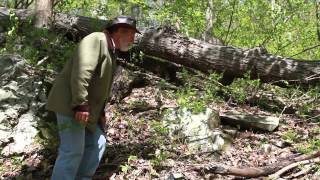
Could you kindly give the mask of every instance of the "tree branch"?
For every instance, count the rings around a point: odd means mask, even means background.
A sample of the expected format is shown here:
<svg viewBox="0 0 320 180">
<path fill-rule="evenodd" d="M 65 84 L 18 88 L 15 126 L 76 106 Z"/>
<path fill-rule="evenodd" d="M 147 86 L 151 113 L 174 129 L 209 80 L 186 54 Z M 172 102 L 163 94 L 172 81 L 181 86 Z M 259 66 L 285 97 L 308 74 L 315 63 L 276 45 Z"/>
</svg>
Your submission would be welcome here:
<svg viewBox="0 0 320 180">
<path fill-rule="evenodd" d="M 314 49 L 320 46 L 320 44 L 313 46 L 305 49 L 300 52 L 293 55 L 288 58 L 291 58 L 298 55 L 310 50 Z"/>
<path fill-rule="evenodd" d="M 232 13 L 230 19 L 228 27 L 228 29 L 225 40 L 222 42 L 225 42 L 225 45 L 228 45 L 229 41 L 227 41 L 230 31 L 231 26 L 233 21 L 234 12 L 235 10 L 236 0 L 234 0 L 233 3 Z"/>
<path fill-rule="evenodd" d="M 319 23 L 320 19 L 319 6 L 319 4 L 320 2 L 316 1 L 315 2 L 315 6 L 316 8 L 315 9 L 316 13 L 315 11 L 316 18 L 317 32 L 317 36 L 319 42 L 320 40 L 320 21 Z"/>
<path fill-rule="evenodd" d="M 29 1 L 29 0 L 28 0 L 26 5 L 28 6 L 24 8 L 26 8 L 30 6 L 34 1 L 35 0 L 30 0 L 30 3 Z"/>
</svg>

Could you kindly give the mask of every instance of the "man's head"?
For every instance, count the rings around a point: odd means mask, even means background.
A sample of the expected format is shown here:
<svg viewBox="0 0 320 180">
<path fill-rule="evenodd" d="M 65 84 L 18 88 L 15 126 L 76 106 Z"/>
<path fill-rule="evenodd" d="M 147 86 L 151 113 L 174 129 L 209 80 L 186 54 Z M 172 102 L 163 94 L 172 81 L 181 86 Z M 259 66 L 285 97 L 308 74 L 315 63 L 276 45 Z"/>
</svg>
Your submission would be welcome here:
<svg viewBox="0 0 320 180">
<path fill-rule="evenodd" d="M 109 21 L 105 28 L 109 33 L 115 44 L 115 48 L 125 52 L 129 50 L 130 46 L 133 44 L 134 40 L 135 33 L 141 33 L 137 30 L 136 26 L 136 22 L 134 19 L 127 16 L 119 16 Z"/>
</svg>

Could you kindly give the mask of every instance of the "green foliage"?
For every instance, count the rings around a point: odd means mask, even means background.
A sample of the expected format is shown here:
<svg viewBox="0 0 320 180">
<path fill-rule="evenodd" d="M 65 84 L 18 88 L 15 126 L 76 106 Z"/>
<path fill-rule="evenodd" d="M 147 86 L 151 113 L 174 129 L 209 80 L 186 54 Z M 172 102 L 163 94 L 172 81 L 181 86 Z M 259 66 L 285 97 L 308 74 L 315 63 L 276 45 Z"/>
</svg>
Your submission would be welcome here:
<svg viewBox="0 0 320 180">
<path fill-rule="evenodd" d="M 18 32 L 19 23 L 19 19 L 14 12 L 10 11 L 9 14 L 9 28 L 7 32 L 6 33 L 6 42 L 5 47 L 0 50 L 0 53 L 4 53 L 8 52 L 13 53 L 16 48 L 16 39 L 18 39 L 17 30 Z"/>
<path fill-rule="evenodd" d="M 151 128 L 154 130 L 155 134 L 162 136 L 166 136 L 168 133 L 169 132 L 167 127 L 164 127 L 162 122 L 160 121 L 159 121 L 154 120 L 150 122 Z"/>
<path fill-rule="evenodd" d="M 205 81 L 205 88 L 204 86 L 205 94 L 205 99 L 207 99 L 207 101 L 213 100 L 220 101 L 221 99 L 219 97 L 219 92 L 222 91 L 223 85 L 219 83 L 219 80 L 221 80 L 223 76 L 222 74 L 216 73 L 211 73 L 207 81 Z"/>
<path fill-rule="evenodd" d="M 207 30 L 216 37 L 224 41 L 226 45 L 241 47 L 247 47 L 264 46 L 270 53 L 283 56 L 312 60 L 320 58 L 319 47 L 308 49 L 319 44 L 319 38 L 317 34 L 317 23 L 315 5 L 312 1 L 273 1 L 257 0 L 253 1 L 245 0 L 241 1 L 235 0 L 215 0 L 211 9 L 208 0 L 149 1 L 145 0 L 110 0 L 106 1 L 88 0 L 78 1 L 67 0 L 59 1 L 55 8 L 55 12 L 62 12 L 73 15 L 80 15 L 92 17 L 110 18 L 122 14 L 130 15 L 138 18 L 138 26 L 145 27 L 161 25 L 170 25 L 176 27 L 178 31 L 190 37 L 202 39 Z M 284 88 L 278 87 L 271 84 L 263 84 L 258 80 L 251 80 L 248 72 L 244 77 L 235 79 L 229 87 L 219 84 L 223 74 L 212 73 L 208 77 L 200 79 L 184 70 L 180 75 L 186 85 L 175 92 L 175 97 L 179 106 L 188 108 L 196 112 L 203 112 L 208 105 L 227 99 L 234 103 L 256 105 L 265 110 L 281 113 L 288 108 L 293 108 L 297 116 L 309 119 L 315 119 L 319 121 L 315 109 L 320 109 L 319 104 L 320 86 L 305 89 L 295 86 Z M 32 18 L 24 27 L 19 29 L 19 20 L 15 14 L 10 12 L 10 24 L 6 36 L 6 43 L 0 53 L 17 53 L 27 59 L 30 64 L 43 68 L 58 69 L 71 57 L 76 44 L 67 40 L 63 36 L 46 29 L 33 29 L 32 24 Z M 152 130 L 151 136 L 148 140 L 151 145 L 156 147 L 151 160 L 152 166 L 161 166 L 171 155 L 168 149 L 174 147 L 177 140 L 182 140 L 177 137 L 168 138 L 169 130 L 159 121 L 154 120 L 148 122 Z M 295 131 L 289 130 L 282 135 L 283 140 L 293 143 L 299 143 L 294 147 L 304 154 L 319 150 L 320 142 L 317 138 L 311 138 L 306 141 L 301 142 L 300 137 Z M 57 141 L 50 136 L 58 131 L 54 123 L 47 123 L 40 131 L 38 136 L 40 143 L 51 149 L 57 147 Z M 130 136 L 135 136 L 140 126 L 145 125 L 145 121 L 141 119 L 134 122 L 126 119 Z M 133 169 L 131 162 L 138 159 L 136 155 L 131 155 L 126 163 L 120 166 L 122 172 L 127 173 Z M 0 5 L 11 7 L 15 6 L 12 0 L 0 1 Z M 207 11 L 212 10 L 213 26 L 209 27 Z M 145 106 L 145 101 L 134 101 L 131 106 Z M 12 161 L 15 166 L 21 164 L 20 160 L 13 157 Z M 136 54 L 142 60 L 144 53 Z M 161 82 L 163 87 L 167 87 L 166 82 Z M 314 133 L 319 133 L 320 129 L 314 129 Z M 96 27 L 96 22 L 91 23 Z M 2 168 L 0 162 L 0 173 Z M 135 12 L 137 7 L 139 12 Z M 39 64 L 44 59 L 44 63 Z"/>
<path fill-rule="evenodd" d="M 313 138 L 307 141 L 308 142 L 300 143 L 296 145 L 295 146 L 299 152 L 306 154 L 311 153 L 317 151 L 319 151 L 320 149 L 320 140 L 315 138 Z"/>
<path fill-rule="evenodd" d="M 319 137 L 320 131 L 320 127 L 315 127 L 311 129 L 309 133 L 309 138 L 307 140 L 303 140 L 297 144 L 294 145 L 295 148 L 300 152 L 305 154 L 315 152 L 320 150 L 320 142 Z"/>
<path fill-rule="evenodd" d="M 320 89 L 318 85 L 317 87 L 313 87 L 309 89 L 306 91 L 302 90 L 298 91 L 297 96 L 297 97 L 295 100 L 295 102 L 298 106 L 296 114 L 303 117 L 309 118 L 313 118 L 314 117 L 310 117 L 310 113 L 311 113 L 316 109 L 320 107 Z M 319 117 L 315 119 L 319 119 L 317 120 L 320 121 L 320 118 Z"/>
<path fill-rule="evenodd" d="M 234 8 L 226 2 L 222 4 L 221 9 L 218 11 L 214 30 L 215 34 L 229 44 L 240 47 L 254 47 L 260 45 L 265 46 L 270 53 L 286 56 L 292 56 L 306 48 L 318 44 L 316 30 L 315 7 L 314 3 L 301 1 L 271 1 L 257 0 L 255 1 L 236 1 L 236 4 Z M 298 58 L 309 59 L 319 59 L 319 54 L 316 49 L 312 50 L 294 57 Z M 233 19 L 229 30 L 229 25 L 232 12 L 233 12 Z"/>
<path fill-rule="evenodd" d="M 206 27 L 205 12 L 204 10 L 207 5 L 207 1 L 189 0 L 177 0 L 173 2 L 167 1 L 164 2 L 163 6 L 159 7 L 155 13 L 155 17 L 160 23 L 158 24 L 176 24 L 180 31 L 188 35 L 195 37 L 200 37 L 202 33 Z"/>
<path fill-rule="evenodd" d="M 302 1 L 267 1 L 263 0 L 249 1 L 248 0 L 242 1 L 235 0 L 231 1 L 220 1 L 213 1 L 213 7 L 211 10 L 214 14 L 212 33 L 227 44 L 239 47 L 253 47 L 261 45 L 266 47 L 270 53 L 285 56 L 292 56 L 297 54 L 308 48 L 318 44 L 317 29 L 317 23 L 315 7 L 315 3 Z M 180 26 L 180 31 L 190 36 L 198 38 L 205 32 L 208 23 L 205 12 L 209 10 L 208 1 L 192 1 L 180 0 L 172 2 L 168 1 L 160 8 L 156 9 L 155 16 L 161 23 L 165 20 L 169 21 L 173 24 Z M 317 48 L 315 48 L 293 57 L 304 59 L 319 59 L 320 54 Z"/>
<path fill-rule="evenodd" d="M 125 173 L 125 174 L 129 172 L 127 171 L 129 171 L 133 168 L 130 166 L 130 162 L 133 161 L 137 160 L 138 159 L 137 156 L 130 155 L 132 156 L 129 156 L 126 164 L 122 165 L 120 165 L 121 172 Z"/>
<path fill-rule="evenodd" d="M 166 150 L 162 149 L 157 149 L 155 153 L 155 158 L 152 159 L 151 162 L 153 166 L 158 167 L 156 166 L 161 166 L 165 160 L 169 157 L 169 153 Z"/>
<path fill-rule="evenodd" d="M 260 99 L 263 99 L 263 103 L 261 100 L 259 103 L 264 105 L 269 104 L 274 104 L 277 108 L 282 107 L 282 109 L 276 109 L 275 108 L 276 112 L 280 112 L 288 108 L 294 109 L 297 116 L 304 118 L 312 118 L 316 115 L 314 115 L 316 109 L 319 108 L 320 100 L 319 96 L 320 90 L 318 86 L 306 88 L 298 87 L 300 86 L 289 86 L 285 88 L 280 87 L 267 84 L 262 85 L 260 91 Z M 268 94 L 272 94 L 272 97 L 268 97 Z"/>
<path fill-rule="evenodd" d="M 30 48 L 30 49 L 34 48 L 36 49 L 36 53 L 35 51 L 34 54 L 29 54 L 27 50 L 27 52 L 22 52 L 23 55 L 29 60 L 31 64 L 36 64 L 41 60 L 44 58 L 48 58 L 47 61 L 48 62 L 47 66 L 50 68 L 56 66 L 62 67 L 62 66 L 66 60 L 70 59 L 74 49 L 75 45 L 75 44 L 65 39 L 65 38 L 54 33 L 43 29 L 37 30 L 33 29 L 29 29 L 31 30 L 25 35 L 26 37 L 26 42 L 23 44 L 26 44 L 26 49 Z M 33 46 L 35 45 L 37 46 L 36 48 Z"/>
<path fill-rule="evenodd" d="M 199 80 L 200 81 L 198 77 L 189 73 L 188 71 L 184 70 L 180 75 L 182 80 L 186 85 L 179 89 L 177 91 L 175 96 L 177 100 L 178 105 L 181 107 L 185 107 L 188 109 L 190 109 L 195 112 L 195 113 L 204 111 L 210 103 L 215 102 L 220 102 L 222 99 L 221 94 L 218 94 L 223 91 L 221 90 L 225 87 L 218 82 L 222 77 L 222 74 L 214 73 L 210 74 L 208 78 L 199 84 Z M 201 91 L 198 87 L 193 86 L 195 85 L 201 87 Z"/>
<path fill-rule="evenodd" d="M 284 140 L 289 142 L 291 143 L 295 142 L 298 138 L 298 136 L 296 132 L 292 130 L 288 130 L 288 131 L 282 134 L 282 139 L 284 139 Z"/>
<path fill-rule="evenodd" d="M 7 158 L 1 159 L 0 166 L 0 173 L 5 172 L 13 172 L 18 170 L 22 168 L 21 167 L 25 164 L 23 164 L 23 157 L 22 157 L 18 155 L 13 155 Z M 7 165 L 10 164 L 9 166 Z"/>
<path fill-rule="evenodd" d="M 181 32 L 189 36 L 201 39 L 206 32 L 224 41 L 227 45 L 231 45 L 239 47 L 246 47 L 265 46 L 270 53 L 288 57 L 293 56 L 294 58 L 314 60 L 320 58 L 320 53 L 318 49 L 318 39 L 317 28 L 319 21 L 316 17 L 316 9 L 317 3 L 310 1 L 270 1 L 260 0 L 250 1 L 246 0 L 242 1 L 236 0 L 226 1 L 220 0 L 212 1 L 212 6 L 210 6 L 210 1 L 198 0 L 155 1 L 143 0 L 110 0 L 106 1 L 94 0 L 86 0 L 80 1 L 67 0 L 63 1 L 59 1 L 53 9 L 57 12 L 62 12 L 74 15 L 82 15 L 92 17 L 97 17 L 108 18 L 123 14 L 130 15 L 138 18 L 138 22 L 139 26 L 147 27 L 161 25 L 165 24 L 175 26 Z M 14 1 L 8 0 L 3 3 L 6 7 L 13 7 Z M 210 27 L 209 19 L 212 19 L 213 25 Z"/>
<path fill-rule="evenodd" d="M 14 8 L 15 1 L 13 0 L 0 0 L 0 7 Z"/>
<path fill-rule="evenodd" d="M 123 165 L 120 165 L 121 171 L 122 172 L 126 174 L 127 172 L 128 174 L 128 172 L 131 168 L 132 167 L 127 164 Z"/>
<path fill-rule="evenodd" d="M 243 78 L 239 78 L 235 79 L 231 85 L 227 87 L 226 91 L 232 99 L 234 101 L 241 104 L 246 102 L 248 99 L 249 98 L 255 96 L 258 92 L 260 85 L 261 84 L 259 79 L 251 80 L 250 77 L 249 73 L 246 73 Z"/>
<path fill-rule="evenodd" d="M 1 49 L 1 53 L 8 53 L 19 54 L 27 60 L 32 65 L 36 66 L 40 63 L 42 67 L 53 68 L 61 68 L 66 60 L 70 59 L 76 43 L 71 42 L 61 35 L 59 35 L 46 29 L 38 29 L 33 27 L 32 23 L 32 19 L 30 19 L 29 23 L 24 25 L 23 27 L 19 27 L 19 19 L 12 13 L 10 13 L 10 30 L 6 34 L 6 42 L 4 46 L 5 47 Z M 44 64 L 39 62 L 44 61 Z"/>
<path fill-rule="evenodd" d="M 199 96 L 197 90 L 193 88 L 190 86 L 185 86 L 187 87 L 178 90 L 176 94 L 177 98 L 177 102 L 180 107 L 185 107 L 189 109 L 191 109 L 196 112 L 200 112 L 204 110 L 206 107 L 206 105 L 204 101 Z"/>
</svg>

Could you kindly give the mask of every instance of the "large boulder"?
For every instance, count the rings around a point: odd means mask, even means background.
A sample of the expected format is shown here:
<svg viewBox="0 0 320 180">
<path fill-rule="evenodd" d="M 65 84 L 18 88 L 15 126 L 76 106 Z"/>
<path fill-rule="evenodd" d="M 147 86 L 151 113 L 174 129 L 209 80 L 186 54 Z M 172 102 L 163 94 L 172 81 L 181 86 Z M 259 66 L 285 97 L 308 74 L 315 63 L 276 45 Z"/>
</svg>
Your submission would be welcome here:
<svg viewBox="0 0 320 180">
<path fill-rule="evenodd" d="M 186 141 L 190 149 L 197 151 L 206 152 L 219 151 L 224 150 L 231 144 L 232 140 L 232 136 L 224 132 L 220 127 L 220 121 L 219 112 L 209 108 L 206 108 L 205 111 L 198 113 L 184 107 L 184 108 L 169 109 L 164 116 L 164 124 L 169 130 L 171 136 L 177 136 L 182 139 Z"/>
</svg>

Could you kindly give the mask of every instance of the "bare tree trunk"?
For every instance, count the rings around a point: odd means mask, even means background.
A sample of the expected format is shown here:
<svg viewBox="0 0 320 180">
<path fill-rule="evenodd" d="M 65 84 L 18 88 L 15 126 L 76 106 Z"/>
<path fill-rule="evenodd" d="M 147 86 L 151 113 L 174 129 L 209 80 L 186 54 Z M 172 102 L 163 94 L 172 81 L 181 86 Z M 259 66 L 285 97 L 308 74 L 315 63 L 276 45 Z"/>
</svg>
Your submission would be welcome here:
<svg viewBox="0 0 320 180">
<path fill-rule="evenodd" d="M 36 12 L 35 16 L 36 20 L 35 23 L 35 27 L 40 28 L 50 28 L 51 24 L 53 9 L 53 0 L 37 0 L 36 3 Z"/>
<path fill-rule="evenodd" d="M 202 37 L 202 38 L 205 42 L 212 43 L 210 39 L 210 37 L 213 37 L 212 31 L 213 25 L 213 0 L 208 0 L 207 4 L 206 17 L 207 26 L 205 31 Z"/>
<path fill-rule="evenodd" d="M 132 17 L 138 20 L 140 17 L 140 7 L 137 5 L 131 5 L 131 14 L 130 12 L 131 16 Z"/>
<path fill-rule="evenodd" d="M 214 12 L 214 7 L 213 0 L 208 0 L 207 4 L 206 17 L 207 26 L 205 31 L 202 36 L 202 40 L 209 43 L 219 45 L 224 45 L 224 42 L 220 39 L 219 39 L 214 36 L 213 29 Z"/>
</svg>

